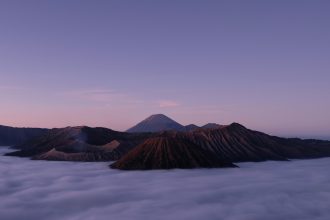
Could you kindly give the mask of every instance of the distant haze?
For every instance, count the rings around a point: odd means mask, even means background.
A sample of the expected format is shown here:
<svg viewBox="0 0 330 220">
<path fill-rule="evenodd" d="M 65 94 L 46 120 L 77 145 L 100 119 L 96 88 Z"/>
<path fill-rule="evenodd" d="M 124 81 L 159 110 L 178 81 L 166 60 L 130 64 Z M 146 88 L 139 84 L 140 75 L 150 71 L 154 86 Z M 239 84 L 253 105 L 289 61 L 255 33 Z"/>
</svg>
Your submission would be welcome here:
<svg viewBox="0 0 330 220">
<path fill-rule="evenodd" d="M 80 1 L 76 0 L 32 1 L 5 0 L 0 2 L 0 118 L 0 124 L 13 126 L 56 127 L 76 125 L 103 126 L 118 130 L 126 130 L 152 114 L 163 113 L 184 125 L 191 124 L 203 125 L 210 122 L 228 124 L 235 121 L 253 129 L 276 135 L 323 138 L 330 138 L 330 42 L 330 1 L 285 0 L 271 1 L 258 0 L 244 1 L 170 0 L 156 1 L 148 0 Z"/>
</svg>

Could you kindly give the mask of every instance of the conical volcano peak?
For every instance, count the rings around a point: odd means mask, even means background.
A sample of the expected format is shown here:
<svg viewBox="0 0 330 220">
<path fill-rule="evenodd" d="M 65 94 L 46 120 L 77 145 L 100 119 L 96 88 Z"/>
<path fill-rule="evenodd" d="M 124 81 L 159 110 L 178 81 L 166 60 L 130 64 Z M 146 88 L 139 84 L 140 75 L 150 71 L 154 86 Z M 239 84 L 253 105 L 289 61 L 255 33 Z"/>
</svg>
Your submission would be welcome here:
<svg viewBox="0 0 330 220">
<path fill-rule="evenodd" d="M 150 116 L 135 126 L 127 130 L 127 132 L 135 132 L 133 133 L 142 132 L 157 132 L 170 130 L 181 131 L 185 131 L 185 127 L 172 119 L 163 114 L 155 114 Z"/>
<path fill-rule="evenodd" d="M 166 121 L 171 122 L 175 122 L 174 120 L 170 118 L 163 114 L 155 114 L 150 116 L 144 120 L 142 121 L 146 122 L 148 121 L 151 122 L 149 121 L 154 122 L 164 122 Z"/>
</svg>

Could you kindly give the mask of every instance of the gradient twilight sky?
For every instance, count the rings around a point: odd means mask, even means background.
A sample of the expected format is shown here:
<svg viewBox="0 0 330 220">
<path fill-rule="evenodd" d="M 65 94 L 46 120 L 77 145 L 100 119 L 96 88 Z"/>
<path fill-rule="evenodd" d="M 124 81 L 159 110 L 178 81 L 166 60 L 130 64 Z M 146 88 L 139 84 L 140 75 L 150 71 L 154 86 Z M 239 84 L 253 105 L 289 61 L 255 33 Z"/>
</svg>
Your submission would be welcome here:
<svg viewBox="0 0 330 220">
<path fill-rule="evenodd" d="M 183 124 L 195 123 L 201 125 L 210 122 L 226 124 L 236 121 L 250 128 L 276 135 L 325 138 L 330 136 L 330 1 L 308 0 L 230 0 L 226 1 L 190 0 L 118 0 L 114 1 L 88 0 L 28 0 L 0 0 L 0 124 L 15 126 L 58 127 L 74 125 L 104 126 L 119 130 L 125 130 L 153 113 L 163 113 Z"/>
</svg>

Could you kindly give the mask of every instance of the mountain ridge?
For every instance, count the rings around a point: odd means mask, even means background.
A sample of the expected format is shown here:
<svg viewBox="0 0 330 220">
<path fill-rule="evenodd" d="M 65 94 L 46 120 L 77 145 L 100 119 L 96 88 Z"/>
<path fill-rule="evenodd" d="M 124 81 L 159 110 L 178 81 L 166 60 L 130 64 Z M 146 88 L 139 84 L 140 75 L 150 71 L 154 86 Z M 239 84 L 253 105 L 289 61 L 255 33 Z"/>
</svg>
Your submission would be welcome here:
<svg viewBox="0 0 330 220">
<path fill-rule="evenodd" d="M 49 130 L 45 135 L 31 140 L 21 145 L 14 147 L 20 150 L 6 154 L 10 156 L 32 157 L 34 159 L 44 159 L 51 158 L 51 160 L 67 160 L 67 158 L 74 158 L 73 161 L 94 161 L 115 160 L 119 158 L 145 139 L 144 136 L 147 134 L 134 134 L 116 131 L 106 128 L 96 127 L 94 128 L 86 126 L 73 127 L 57 128 Z M 114 141 L 118 141 L 117 146 L 114 146 Z"/>
<path fill-rule="evenodd" d="M 152 132 L 171 131 L 169 130 L 178 131 L 193 131 L 197 129 L 214 129 L 219 128 L 223 126 L 216 123 L 208 123 L 202 126 L 198 126 L 194 124 L 190 124 L 185 126 L 179 123 L 174 120 L 163 114 L 153 114 L 127 130 L 125 131 L 128 132 L 132 133 L 145 132 Z"/>
<path fill-rule="evenodd" d="M 270 160 L 307 159 L 311 158 L 330 157 L 330 141 L 315 140 L 311 139 L 305 140 L 297 138 L 284 138 L 273 136 L 257 131 L 251 130 L 236 122 L 228 125 L 208 124 L 206 128 L 190 125 L 181 130 L 163 130 L 156 132 L 143 132 L 135 133 L 115 131 L 107 128 L 82 126 L 51 129 L 41 135 L 15 147 L 20 150 L 6 154 L 10 156 L 20 156 L 40 160 L 79 161 L 117 161 L 111 165 L 112 168 L 130 170 L 140 169 L 144 170 L 153 169 L 196 168 L 205 168 L 233 166 L 234 162 L 256 162 Z M 174 122 L 166 116 L 154 115 L 145 122 L 154 122 L 160 119 L 162 127 L 164 122 Z"/>
<path fill-rule="evenodd" d="M 38 136 L 40 136 L 47 132 L 49 129 L 44 128 L 40 128 L 20 127 L 13 127 L 2 125 L 0 125 L 0 146 L 9 146 L 21 144 L 29 140 Z"/>
<path fill-rule="evenodd" d="M 217 157 L 221 161 L 226 162 L 257 162 L 269 160 L 278 160 L 283 161 L 291 159 L 304 159 L 326 157 L 330 157 L 330 141 L 307 140 L 297 139 L 289 139 L 272 136 L 256 131 L 251 130 L 238 123 L 234 123 L 215 129 L 200 129 L 190 132 L 165 131 L 158 133 L 157 138 L 170 138 L 178 141 L 174 146 L 178 146 L 182 143 L 191 143 L 192 147 L 199 148 Z M 154 164 L 150 165 L 148 161 L 144 161 L 144 156 L 157 150 L 146 141 L 135 148 L 126 155 L 121 158 L 112 165 L 111 168 L 132 170 L 137 169 L 148 169 L 153 168 Z M 163 169 L 168 169 L 168 166 L 163 164 Z M 172 168 L 179 168 L 174 164 Z M 171 154 L 165 151 L 164 154 Z M 135 160 L 140 157 L 139 161 Z M 134 149 L 140 149 L 137 151 Z"/>
</svg>

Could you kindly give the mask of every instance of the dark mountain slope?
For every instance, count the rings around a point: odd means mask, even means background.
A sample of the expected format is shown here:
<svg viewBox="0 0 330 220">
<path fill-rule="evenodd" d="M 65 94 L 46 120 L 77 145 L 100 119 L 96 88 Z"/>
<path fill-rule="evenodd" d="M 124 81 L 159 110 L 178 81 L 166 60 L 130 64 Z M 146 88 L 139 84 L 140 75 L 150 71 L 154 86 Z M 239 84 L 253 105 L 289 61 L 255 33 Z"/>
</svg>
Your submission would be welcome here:
<svg viewBox="0 0 330 220">
<path fill-rule="evenodd" d="M 43 135 L 49 129 L 33 128 L 18 128 L 0 125 L 0 146 L 11 146 L 21 144 L 33 138 Z"/>
<path fill-rule="evenodd" d="M 200 146 L 213 152 L 222 158 L 233 162 L 250 161 L 279 160 L 302 158 L 306 158 L 325 157 L 330 156 L 330 141 L 315 141 L 296 139 L 290 139 L 275 137 L 256 131 L 250 130 L 237 123 L 232 124 L 218 129 L 206 130 L 198 130 L 192 133 L 177 133 L 171 134 L 177 137 L 185 138 Z"/>
<path fill-rule="evenodd" d="M 124 154 L 150 136 L 150 134 L 132 134 L 114 131 L 110 129 L 102 128 L 92 128 L 84 126 L 85 127 L 70 127 L 59 129 L 53 129 L 42 136 L 17 147 L 21 150 L 7 154 L 9 156 L 14 156 L 33 157 L 33 159 L 66 160 L 82 161 L 111 160 L 115 160 L 119 158 Z M 108 146 L 112 143 L 112 147 Z"/>
<path fill-rule="evenodd" d="M 118 161 L 111 165 L 112 168 L 127 170 L 141 170 L 158 169 L 189 168 L 203 168 L 226 167 L 236 167 L 233 164 L 222 160 L 210 152 L 184 139 L 168 137 L 159 137 L 155 138 L 151 138 L 145 141 L 145 142 L 134 149 Z"/>
<path fill-rule="evenodd" d="M 208 157 L 217 158 L 218 160 L 210 159 L 208 164 L 202 164 L 206 167 L 209 166 L 218 167 L 217 161 L 226 161 L 237 162 L 275 160 L 281 160 L 311 158 L 326 157 L 330 156 L 330 141 L 305 140 L 297 139 L 288 139 L 271 136 L 260 132 L 250 130 L 239 124 L 235 123 L 216 129 L 199 129 L 193 132 L 180 132 L 168 131 L 159 133 L 157 138 L 149 139 L 139 146 L 131 151 L 111 166 L 112 168 L 125 169 L 159 169 L 178 168 L 180 163 L 180 168 L 191 168 L 198 166 L 188 162 L 194 160 L 199 155 L 188 156 L 189 152 L 184 151 L 193 149 L 204 150 L 203 153 L 199 152 L 201 160 L 205 162 L 205 153 Z"/>
</svg>

